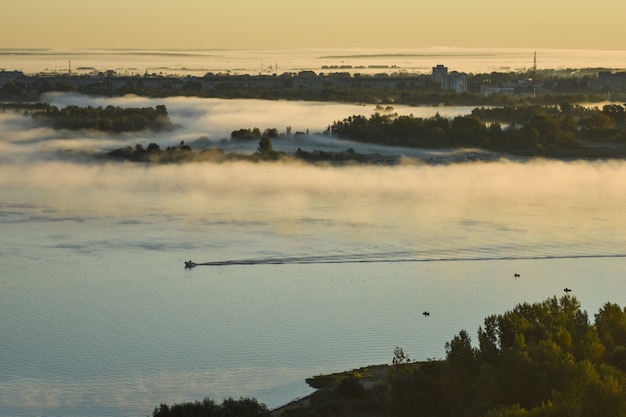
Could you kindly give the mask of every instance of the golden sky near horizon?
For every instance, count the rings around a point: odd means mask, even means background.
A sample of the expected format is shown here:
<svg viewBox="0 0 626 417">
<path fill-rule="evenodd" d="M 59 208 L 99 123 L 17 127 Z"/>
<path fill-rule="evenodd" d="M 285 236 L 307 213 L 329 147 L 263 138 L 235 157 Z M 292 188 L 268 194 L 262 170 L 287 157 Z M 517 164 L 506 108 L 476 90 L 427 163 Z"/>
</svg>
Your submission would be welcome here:
<svg viewBox="0 0 626 417">
<path fill-rule="evenodd" d="M 0 0 L 0 48 L 129 48 L 164 49 L 174 48 L 195 49 L 231 48 L 270 49 L 311 48 L 414 48 L 440 46 L 455 47 L 508 48 L 626 49 L 626 38 L 623 27 L 626 10 L 626 0 L 598 0 L 591 2 L 564 0 L 527 0 L 523 2 L 507 0 L 448 0 L 441 1 L 391 0 L 383 1 L 361 0 L 318 0 L 314 2 L 298 2 L 283 0 L 212 0 L 109 0 L 103 1 L 73 0 Z"/>
</svg>

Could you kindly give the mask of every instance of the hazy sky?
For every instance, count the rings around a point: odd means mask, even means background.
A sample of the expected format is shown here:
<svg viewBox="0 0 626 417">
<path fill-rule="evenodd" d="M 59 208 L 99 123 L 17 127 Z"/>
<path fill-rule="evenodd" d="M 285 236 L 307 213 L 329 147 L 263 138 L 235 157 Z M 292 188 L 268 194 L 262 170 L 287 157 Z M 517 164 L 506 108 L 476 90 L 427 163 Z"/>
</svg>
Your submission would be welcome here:
<svg viewBox="0 0 626 417">
<path fill-rule="evenodd" d="M 322 0 L 299 2 L 291 0 L 176 0 L 28 0 L 0 0 L 0 48 L 187 48 L 192 49 L 237 48 L 272 49 L 306 48 L 414 48 L 438 46 L 603 49 L 626 49 L 622 20 L 626 15 L 626 0 L 573 1 L 569 0 L 527 0 L 522 2 L 509 0 L 454 0 L 440 1 L 390 0 L 384 1 L 362 0 Z"/>
</svg>

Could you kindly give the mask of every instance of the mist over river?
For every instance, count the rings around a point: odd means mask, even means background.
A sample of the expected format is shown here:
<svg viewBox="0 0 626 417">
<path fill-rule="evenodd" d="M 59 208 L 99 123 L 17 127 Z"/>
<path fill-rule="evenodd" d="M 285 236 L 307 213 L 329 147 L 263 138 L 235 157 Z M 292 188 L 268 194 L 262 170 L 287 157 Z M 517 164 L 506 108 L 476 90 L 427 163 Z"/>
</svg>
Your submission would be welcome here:
<svg viewBox="0 0 626 417">
<path fill-rule="evenodd" d="M 161 100 L 132 97 L 106 99 L 54 93 L 46 98 L 53 104 L 140 106 L 166 104 L 172 120 L 184 128 L 170 133 L 109 135 L 86 132 L 55 131 L 35 124 L 20 113 L 0 112 L 0 410 L 10 416 L 147 416 L 158 404 L 242 396 L 254 397 L 273 408 L 310 393 L 305 377 L 390 362 L 398 345 L 414 360 L 445 357 L 444 344 L 464 328 L 474 337 L 485 316 L 510 310 L 519 302 L 539 302 L 571 288 L 591 318 L 606 301 L 625 305 L 626 247 L 626 162 L 515 161 L 504 157 L 488 162 L 464 162 L 436 165 L 422 163 L 430 157 L 455 158 L 468 150 L 423 151 L 376 148 L 315 135 L 329 124 L 354 114 L 370 115 L 373 107 L 342 104 L 170 98 Z M 311 131 L 298 139 L 275 140 L 274 148 L 372 151 L 406 155 L 415 162 L 396 166 L 315 166 L 302 164 L 250 163 L 148 165 L 105 161 L 92 156 L 123 146 L 156 142 L 163 147 L 184 141 L 195 146 L 232 146 L 232 151 L 253 152 L 256 144 L 247 149 L 223 141 L 233 129 L 256 127 Z M 465 108 L 398 108 L 394 111 L 424 116 L 465 114 Z M 184 260 L 222 264 L 184 269 Z"/>
</svg>

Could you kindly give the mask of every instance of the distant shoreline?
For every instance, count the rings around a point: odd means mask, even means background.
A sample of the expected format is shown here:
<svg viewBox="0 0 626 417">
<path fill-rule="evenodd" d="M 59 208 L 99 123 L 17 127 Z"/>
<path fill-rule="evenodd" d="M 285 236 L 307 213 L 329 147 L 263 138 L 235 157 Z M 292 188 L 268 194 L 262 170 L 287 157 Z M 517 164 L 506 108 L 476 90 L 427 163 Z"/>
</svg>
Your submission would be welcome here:
<svg viewBox="0 0 626 417">
<path fill-rule="evenodd" d="M 487 72 L 507 70 L 515 71 L 531 67 L 533 63 L 533 53 L 537 52 L 539 67 L 544 68 L 584 68 L 592 66 L 625 70 L 626 50 L 569 49 L 561 48 L 492 48 L 435 46 L 414 48 L 305 48 L 271 49 L 213 48 L 206 49 L 102 48 L 87 49 L 39 48 L 0 48 L 0 56 L 3 68 L 20 70 L 33 74 L 48 70 L 63 73 L 67 72 L 69 60 L 77 73 L 79 68 L 94 68 L 105 71 L 109 69 L 144 72 L 153 69 L 173 75 L 183 75 L 217 72 L 268 74 L 281 71 L 320 70 L 324 67 L 347 66 L 358 67 L 359 72 L 370 70 L 374 72 L 381 66 L 409 71 L 427 72 L 437 64 L 446 64 L 458 70 L 470 72 Z"/>
</svg>

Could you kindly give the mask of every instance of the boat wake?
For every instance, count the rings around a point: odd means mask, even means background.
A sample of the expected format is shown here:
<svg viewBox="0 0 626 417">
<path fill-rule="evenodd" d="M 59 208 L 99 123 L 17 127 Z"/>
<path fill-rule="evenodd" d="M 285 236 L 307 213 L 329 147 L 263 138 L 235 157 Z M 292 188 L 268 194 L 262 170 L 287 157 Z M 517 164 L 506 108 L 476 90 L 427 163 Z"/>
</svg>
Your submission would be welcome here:
<svg viewBox="0 0 626 417">
<path fill-rule="evenodd" d="M 563 254 L 559 255 L 551 254 L 506 255 L 494 256 L 420 256 L 416 254 L 412 255 L 399 256 L 392 254 L 361 254 L 326 256 L 303 256 L 238 259 L 192 263 L 192 266 L 236 266 L 259 265 L 287 265 L 310 264 L 346 264 L 369 263 L 406 263 L 429 262 L 452 262 L 475 261 L 494 261 L 527 260 L 574 259 L 597 258 L 626 258 L 626 253 L 615 253 L 613 254 Z"/>
</svg>

